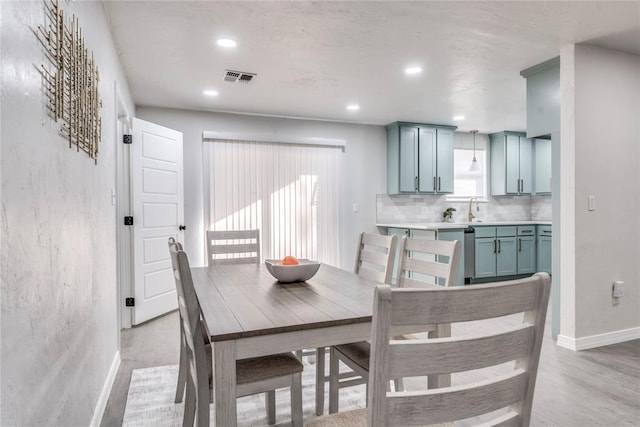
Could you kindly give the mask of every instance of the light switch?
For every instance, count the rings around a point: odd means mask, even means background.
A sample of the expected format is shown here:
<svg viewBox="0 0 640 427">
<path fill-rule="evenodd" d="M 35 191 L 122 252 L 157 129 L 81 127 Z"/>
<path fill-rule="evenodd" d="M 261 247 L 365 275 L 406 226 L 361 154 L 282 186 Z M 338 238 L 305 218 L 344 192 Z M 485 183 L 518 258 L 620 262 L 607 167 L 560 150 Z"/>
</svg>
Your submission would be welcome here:
<svg viewBox="0 0 640 427">
<path fill-rule="evenodd" d="M 595 196 L 593 195 L 589 195 L 588 198 L 588 211 L 595 211 Z"/>
<path fill-rule="evenodd" d="M 358 203 L 354 203 L 353 206 L 353 213 L 358 213 L 359 211 L 359 205 Z"/>
</svg>

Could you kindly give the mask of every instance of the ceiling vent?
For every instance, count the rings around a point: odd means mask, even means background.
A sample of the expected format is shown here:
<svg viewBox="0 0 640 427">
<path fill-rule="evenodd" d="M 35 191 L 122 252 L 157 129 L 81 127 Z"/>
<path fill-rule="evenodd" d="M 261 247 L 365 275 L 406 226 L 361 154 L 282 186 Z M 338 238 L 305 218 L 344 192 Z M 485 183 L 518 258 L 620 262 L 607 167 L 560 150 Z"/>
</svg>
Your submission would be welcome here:
<svg viewBox="0 0 640 427">
<path fill-rule="evenodd" d="M 258 74 L 253 73 L 243 72 L 231 70 L 225 70 L 224 81 L 234 83 L 239 82 L 237 83 L 242 83 L 247 84 L 251 83 Z"/>
</svg>

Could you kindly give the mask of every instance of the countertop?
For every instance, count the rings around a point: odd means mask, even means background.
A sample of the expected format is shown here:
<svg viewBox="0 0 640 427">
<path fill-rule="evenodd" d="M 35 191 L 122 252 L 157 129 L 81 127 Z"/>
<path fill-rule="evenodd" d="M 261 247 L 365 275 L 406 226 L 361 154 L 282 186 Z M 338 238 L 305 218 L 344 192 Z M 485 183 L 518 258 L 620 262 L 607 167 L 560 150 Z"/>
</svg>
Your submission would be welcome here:
<svg viewBox="0 0 640 427">
<path fill-rule="evenodd" d="M 421 223 L 397 223 L 393 224 L 385 223 L 380 223 L 376 224 L 377 227 L 394 228 L 404 228 L 422 230 L 432 230 L 455 229 L 464 229 L 470 226 L 501 226 L 516 225 L 514 226 L 523 225 L 552 225 L 552 221 L 541 221 L 530 220 L 526 221 L 489 221 L 459 222 L 449 223 L 443 222 Z"/>
</svg>

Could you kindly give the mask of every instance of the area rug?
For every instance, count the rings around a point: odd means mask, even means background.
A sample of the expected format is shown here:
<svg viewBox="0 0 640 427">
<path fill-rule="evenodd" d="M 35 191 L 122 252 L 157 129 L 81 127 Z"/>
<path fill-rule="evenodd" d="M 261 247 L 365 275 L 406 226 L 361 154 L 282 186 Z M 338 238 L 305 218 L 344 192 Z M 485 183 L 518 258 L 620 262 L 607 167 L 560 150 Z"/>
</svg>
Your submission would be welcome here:
<svg viewBox="0 0 640 427">
<path fill-rule="evenodd" d="M 166 427 L 181 426 L 184 407 L 184 403 L 174 403 L 178 369 L 178 365 L 172 365 L 133 370 L 128 393 L 123 422 L 123 426 L 132 427 L 152 426 L 157 427 Z M 238 426 L 267 426 L 264 394 L 237 398 Z M 310 362 L 305 357 L 303 376 L 303 417 L 305 421 L 315 416 L 315 364 Z M 345 388 L 340 390 L 340 411 L 365 407 L 365 385 Z M 288 388 L 276 391 L 276 426 L 287 426 L 291 424 L 290 405 L 290 392 Z M 325 414 L 328 410 L 328 382 L 325 391 Z M 212 419 L 214 419 L 214 404 L 210 405 Z"/>
</svg>

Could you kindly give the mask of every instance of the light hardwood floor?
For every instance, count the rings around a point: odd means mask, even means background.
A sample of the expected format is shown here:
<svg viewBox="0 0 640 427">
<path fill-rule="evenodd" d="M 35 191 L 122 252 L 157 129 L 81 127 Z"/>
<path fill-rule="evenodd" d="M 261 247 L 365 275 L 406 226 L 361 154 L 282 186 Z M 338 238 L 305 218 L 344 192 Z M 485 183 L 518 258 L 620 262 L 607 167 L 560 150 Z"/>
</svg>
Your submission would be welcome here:
<svg viewBox="0 0 640 427">
<path fill-rule="evenodd" d="M 551 325 L 547 325 L 547 333 L 543 342 L 533 407 L 531 426 L 640 426 L 640 340 L 633 341 L 586 351 L 575 352 L 556 346 L 548 333 Z M 177 312 L 173 312 L 138 327 L 123 331 L 121 351 L 122 362 L 103 417 L 102 426 L 121 426 L 132 369 L 178 363 L 179 321 Z M 514 319 L 505 319 L 508 323 Z"/>
</svg>

